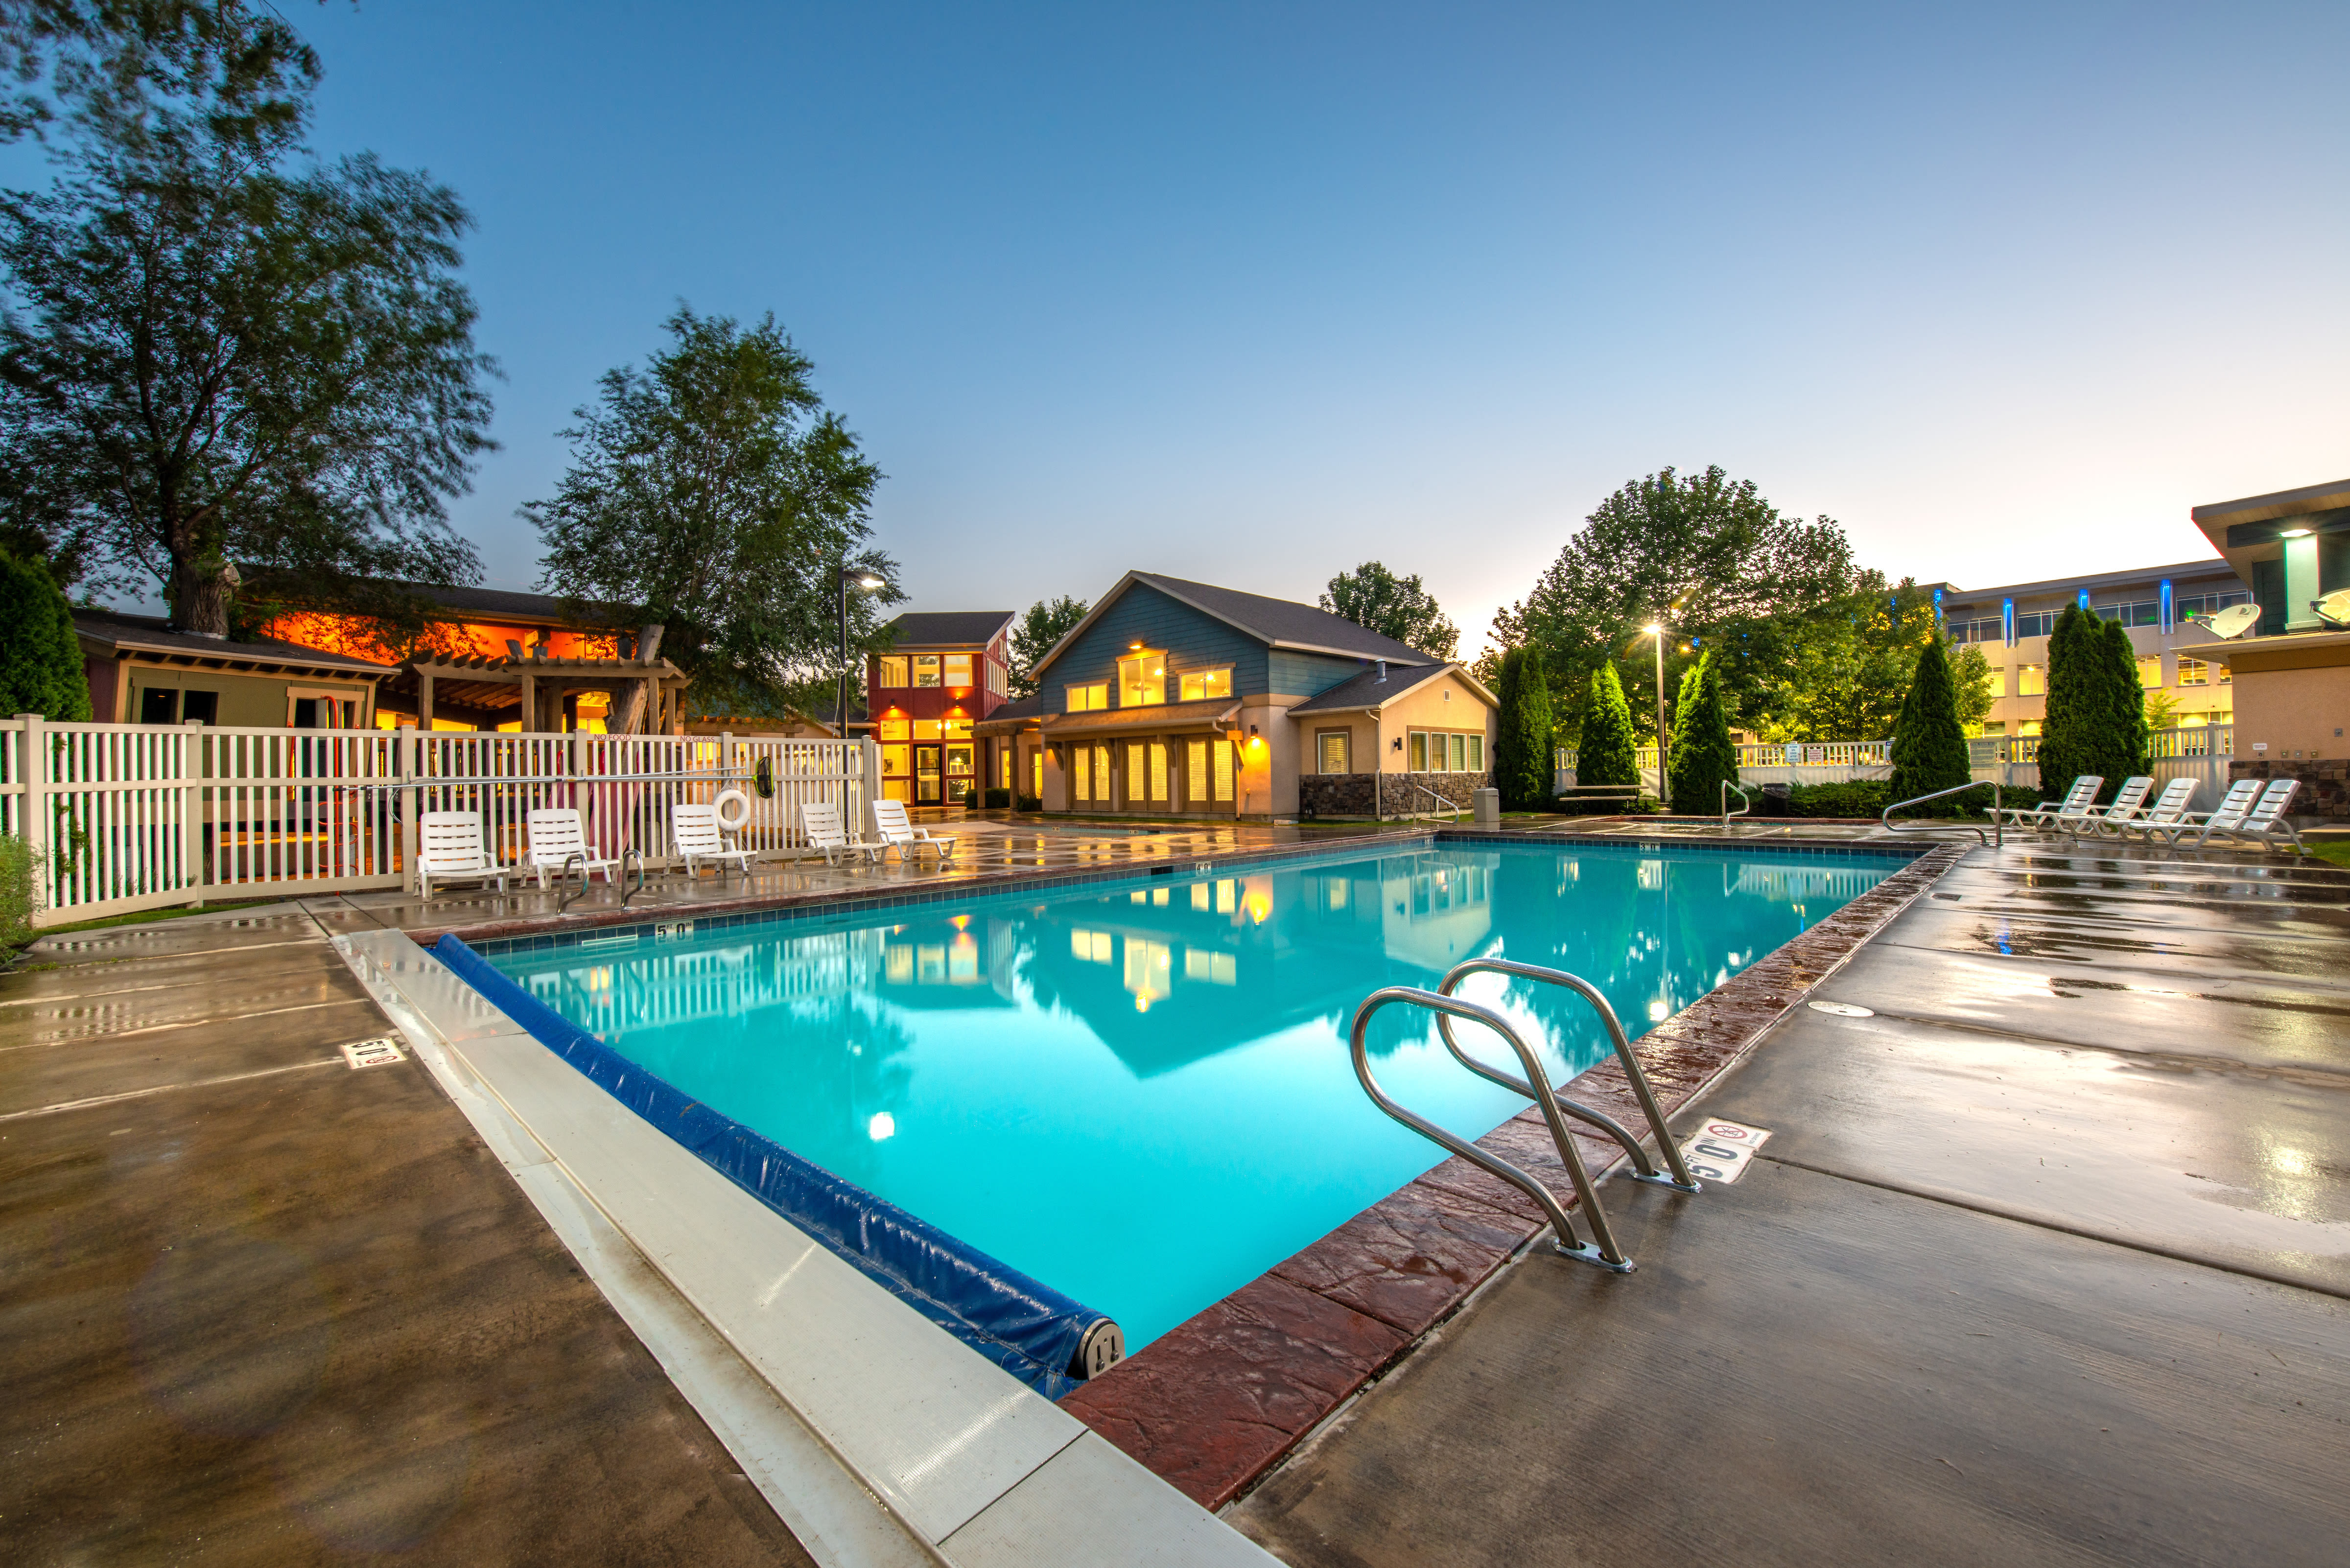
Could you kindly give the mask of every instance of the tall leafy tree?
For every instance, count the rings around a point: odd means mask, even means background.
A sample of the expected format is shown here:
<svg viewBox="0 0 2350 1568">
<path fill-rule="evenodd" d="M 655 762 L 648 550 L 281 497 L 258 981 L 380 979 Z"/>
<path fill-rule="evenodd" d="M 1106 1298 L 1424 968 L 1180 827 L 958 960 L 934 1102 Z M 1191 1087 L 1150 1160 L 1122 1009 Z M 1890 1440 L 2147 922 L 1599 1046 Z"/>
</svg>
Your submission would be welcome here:
<svg viewBox="0 0 2350 1568">
<path fill-rule="evenodd" d="M 1821 607 L 1849 594 L 1856 578 L 1850 546 L 1839 524 L 1824 516 L 1810 522 L 1783 514 L 1748 481 L 1733 481 L 1718 465 L 1689 477 L 1669 468 L 1627 484 L 1600 504 L 1523 599 L 1495 618 L 1495 641 L 1540 649 L 1575 729 L 1599 663 L 1647 649 L 1638 628 L 1661 617 L 1672 629 L 1667 680 L 1686 665 L 1681 647 L 1714 653 L 1726 702 L 1750 723 L 1765 717 L 1808 619 Z M 1653 665 L 1631 659 L 1626 670 L 1635 711 L 1654 712 Z"/>
<path fill-rule="evenodd" d="M 88 722 L 92 716 L 85 666 L 68 601 L 45 564 L 0 550 L 0 715 L 36 712 L 54 721 Z"/>
<path fill-rule="evenodd" d="M 1892 732 L 1891 798 L 1902 800 L 1968 784 L 1971 777 L 1970 756 L 1960 716 L 1958 690 L 1942 639 L 1931 638 L 1917 659 L 1915 676 Z"/>
<path fill-rule="evenodd" d="M 1709 651 L 1686 671 L 1675 708 L 1667 784 L 1673 812 L 1679 815 L 1713 815 L 1722 808 L 1721 783 L 1738 783 L 1739 773 L 1719 660 Z"/>
<path fill-rule="evenodd" d="M 1035 603 L 1024 612 L 1011 632 L 1010 642 L 1014 668 L 1010 678 L 1015 695 L 1023 697 L 1034 694 L 1038 686 L 1032 673 L 1036 664 L 1086 617 L 1090 607 L 1087 601 L 1065 596 Z"/>
<path fill-rule="evenodd" d="M 13 507 L 12 535 L 49 531 L 52 558 L 108 586 L 158 583 L 179 628 L 226 635 L 240 567 L 258 570 L 264 598 L 400 611 L 399 578 L 462 583 L 479 576 L 473 548 L 447 528 L 445 502 L 464 490 L 487 439 L 489 360 L 473 347 L 473 303 L 455 275 L 468 215 L 448 188 L 363 154 L 320 164 L 302 146 L 317 62 L 281 20 L 229 4 L 155 12 L 200 20 L 140 57 L 136 82 L 88 72 L 69 89 L 62 172 L 51 190 L 0 196 L 0 258 L 16 306 L 0 327 L 0 500 Z"/>
<path fill-rule="evenodd" d="M 1511 648 L 1503 654 L 1496 698 L 1499 710 L 1493 760 L 1493 784 L 1505 808 L 1523 810 L 1548 806 L 1555 795 L 1554 726 L 1548 683 L 1536 651 Z"/>
<path fill-rule="evenodd" d="M 1590 699 L 1586 708 L 1577 749 L 1576 780 L 1578 784 L 1633 785 L 1640 782 L 1636 762 L 1635 735 L 1627 701 L 1614 661 L 1603 661 L 1592 677 Z"/>
<path fill-rule="evenodd" d="M 1399 578 L 1375 559 L 1331 578 L 1320 598 L 1318 607 L 1440 659 L 1450 661 L 1457 658 L 1459 631 L 1444 616 L 1418 575 Z"/>
<path fill-rule="evenodd" d="M 1924 650 L 1940 639 L 1941 631 L 1930 594 L 1908 579 L 1893 585 L 1879 572 L 1861 570 L 1849 592 L 1806 618 L 1776 689 L 1764 704 L 1768 716 L 1752 726 L 1767 740 L 1815 742 L 1880 739 L 1891 733 L 1915 681 Z M 1945 654 L 1960 725 L 1980 722 L 1993 701 L 1990 668 L 1980 649 L 1969 643 Z"/>
<path fill-rule="evenodd" d="M 790 705 L 830 708 L 842 569 L 894 578 L 897 563 L 871 545 L 870 501 L 880 474 L 838 415 L 826 409 L 811 380 L 813 365 L 769 315 L 751 326 L 680 307 L 664 325 L 671 341 L 640 370 L 622 366 L 601 378 L 599 400 L 577 411 L 571 464 L 553 497 L 523 507 L 545 543 L 540 586 L 584 604 L 629 603 L 667 628 L 660 651 L 692 676 L 696 699 L 708 711 L 771 712 Z M 906 597 L 891 586 L 849 597 L 850 638 L 857 648 L 877 644 L 882 607 Z"/>
</svg>

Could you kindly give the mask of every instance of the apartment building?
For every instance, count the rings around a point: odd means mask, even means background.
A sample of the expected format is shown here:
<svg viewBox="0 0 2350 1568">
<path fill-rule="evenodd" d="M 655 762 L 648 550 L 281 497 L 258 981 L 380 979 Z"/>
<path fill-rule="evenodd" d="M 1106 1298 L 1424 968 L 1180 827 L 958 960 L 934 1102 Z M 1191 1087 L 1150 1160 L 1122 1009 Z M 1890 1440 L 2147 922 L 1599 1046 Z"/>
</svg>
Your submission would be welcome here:
<svg viewBox="0 0 2350 1568">
<path fill-rule="evenodd" d="M 2227 561 L 2217 559 L 1968 590 L 1944 585 L 1935 587 L 1936 601 L 1953 641 L 1979 645 L 1991 666 L 1997 695 L 1984 726 L 1986 734 L 2037 735 L 2044 717 L 2048 637 L 2065 607 L 2077 603 L 2126 626 L 2137 656 L 2141 685 L 2168 693 L 2174 707 L 2174 727 L 2231 723 L 2234 705 L 2229 667 L 2210 652 L 2221 640 L 2191 619 L 2251 599 L 2250 589 Z"/>
</svg>

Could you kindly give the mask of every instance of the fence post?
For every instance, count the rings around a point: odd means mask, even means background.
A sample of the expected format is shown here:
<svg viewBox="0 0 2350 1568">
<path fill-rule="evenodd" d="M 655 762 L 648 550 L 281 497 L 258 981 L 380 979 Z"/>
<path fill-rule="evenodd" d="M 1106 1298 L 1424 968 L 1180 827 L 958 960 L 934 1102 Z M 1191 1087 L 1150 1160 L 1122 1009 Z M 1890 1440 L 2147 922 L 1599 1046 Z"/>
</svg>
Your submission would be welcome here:
<svg viewBox="0 0 2350 1568">
<path fill-rule="evenodd" d="M 180 782 L 182 829 L 184 846 L 182 871 L 186 887 L 193 892 L 193 908 L 202 909 L 204 905 L 202 846 L 203 818 L 201 762 L 204 725 L 202 720 L 184 721 L 182 733 L 177 739 L 176 776 Z"/>
<path fill-rule="evenodd" d="M 401 793 L 401 869 L 403 888 L 413 885 L 420 847 L 419 792 L 415 782 L 422 768 L 424 736 L 423 724 L 428 722 L 420 716 L 420 724 L 406 731 L 407 738 L 402 747 L 404 786 Z"/>
<path fill-rule="evenodd" d="M 868 821 L 872 816 L 872 804 L 880 798 L 880 758 L 879 742 L 869 733 L 859 742 L 859 793 L 861 797 L 856 812 L 860 823 L 858 831 L 861 836 L 869 826 L 878 833 L 878 822 Z"/>
<path fill-rule="evenodd" d="M 47 864 L 51 826 L 47 801 L 48 776 L 47 744 L 42 714 L 22 713 L 16 716 L 23 727 L 20 733 L 22 746 L 20 774 L 24 787 L 23 838 L 35 868 L 36 905 L 32 915 L 36 925 L 52 900 L 55 887 L 54 869 Z"/>
</svg>

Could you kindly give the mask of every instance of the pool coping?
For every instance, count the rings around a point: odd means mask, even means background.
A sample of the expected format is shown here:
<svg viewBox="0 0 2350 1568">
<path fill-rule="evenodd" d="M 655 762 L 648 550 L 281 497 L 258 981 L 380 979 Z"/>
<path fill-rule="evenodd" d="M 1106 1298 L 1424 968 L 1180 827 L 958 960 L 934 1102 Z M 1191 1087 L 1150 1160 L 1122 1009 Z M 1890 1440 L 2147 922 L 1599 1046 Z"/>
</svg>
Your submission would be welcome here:
<svg viewBox="0 0 2350 1568">
<path fill-rule="evenodd" d="M 1523 1193 L 1454 1156 L 1062 1398 L 1061 1407 L 1203 1508 L 1218 1511 L 1239 1501 L 1317 1427 L 1373 1381 L 1387 1375 L 1548 1226 L 1545 1216 Z M 1755 1048 L 1772 1026 L 1975 846 L 1948 843 L 1898 846 L 1909 864 L 1641 1036 L 1634 1049 L 1668 1117 L 1689 1105 Z M 1565 1173 L 1541 1115 L 1531 1106 L 1476 1142 L 1532 1173 L 1575 1208 Z M 1612 1056 L 1571 1081 L 1575 1097 L 1638 1128 L 1642 1119 L 1622 1069 Z M 1627 1162 L 1614 1142 L 1577 1133 L 1579 1155 L 1600 1179 Z M 1752 841 L 1654 840 L 1657 848 L 1754 850 Z M 1556 842 L 1572 835 L 1488 833 L 1472 836 Z M 1594 847 L 1643 841 L 1585 836 Z"/>
<path fill-rule="evenodd" d="M 544 950 L 612 939 L 629 931 L 649 934 L 681 924 L 694 932 L 842 916 L 1021 892 L 1046 892 L 1095 883 L 1160 876 L 1203 876 L 1360 850 L 1368 855 L 1463 842 L 1565 845 L 1600 848 L 1765 855 L 1799 857 L 1863 855 L 1916 860 L 1931 844 L 1794 838 L 1768 840 L 1643 837 L 1545 827 L 1521 829 L 1433 826 L 1275 846 L 1251 846 L 1122 863 L 1078 871 L 1011 868 L 967 877 L 755 895 L 660 910 L 611 910 L 410 927 L 410 937 L 427 948 L 442 935 L 454 934 L 484 956 Z"/>
</svg>

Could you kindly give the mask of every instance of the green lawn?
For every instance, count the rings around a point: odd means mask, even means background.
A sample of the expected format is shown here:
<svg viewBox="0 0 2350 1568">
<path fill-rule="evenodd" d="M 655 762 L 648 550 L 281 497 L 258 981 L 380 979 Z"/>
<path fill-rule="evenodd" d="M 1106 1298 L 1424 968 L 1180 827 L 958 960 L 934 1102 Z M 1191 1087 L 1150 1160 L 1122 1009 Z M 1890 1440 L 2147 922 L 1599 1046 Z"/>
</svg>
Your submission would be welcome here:
<svg viewBox="0 0 2350 1568">
<path fill-rule="evenodd" d="M 2328 839 L 2311 844 L 2306 846 L 2309 854 L 2335 866 L 2350 870 L 2350 839 Z"/>
</svg>

